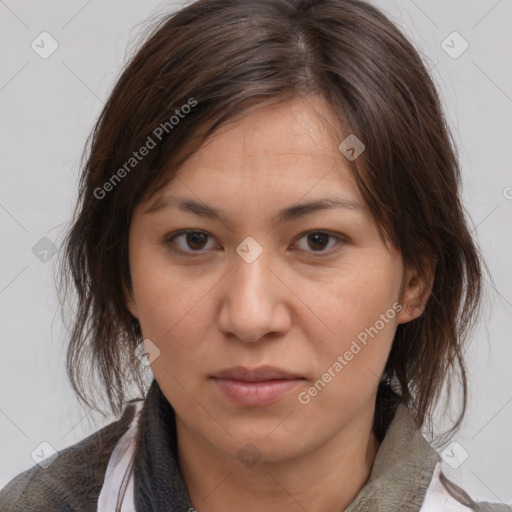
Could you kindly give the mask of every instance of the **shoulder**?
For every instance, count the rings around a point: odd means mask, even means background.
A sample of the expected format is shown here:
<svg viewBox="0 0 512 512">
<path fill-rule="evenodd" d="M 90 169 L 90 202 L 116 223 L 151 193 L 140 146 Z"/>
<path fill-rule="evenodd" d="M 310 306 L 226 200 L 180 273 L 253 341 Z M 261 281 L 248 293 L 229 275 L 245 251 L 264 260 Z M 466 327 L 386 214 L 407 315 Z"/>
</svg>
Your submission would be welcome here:
<svg viewBox="0 0 512 512">
<path fill-rule="evenodd" d="M 447 478 L 442 472 L 441 463 L 438 463 L 435 468 L 421 508 L 419 512 L 512 512 L 512 507 L 504 504 L 496 504 L 485 502 L 476 502 L 462 489 Z"/>
<path fill-rule="evenodd" d="M 100 492 L 110 456 L 118 440 L 128 428 L 134 416 L 136 406 L 132 403 L 128 403 L 120 419 L 109 424 L 76 444 L 58 452 L 57 457 L 46 469 L 36 465 L 20 474 L 10 481 L 5 488 L 0 491 L 0 512 L 47 512 L 51 510 L 68 511 L 96 511 L 97 498 Z"/>
</svg>

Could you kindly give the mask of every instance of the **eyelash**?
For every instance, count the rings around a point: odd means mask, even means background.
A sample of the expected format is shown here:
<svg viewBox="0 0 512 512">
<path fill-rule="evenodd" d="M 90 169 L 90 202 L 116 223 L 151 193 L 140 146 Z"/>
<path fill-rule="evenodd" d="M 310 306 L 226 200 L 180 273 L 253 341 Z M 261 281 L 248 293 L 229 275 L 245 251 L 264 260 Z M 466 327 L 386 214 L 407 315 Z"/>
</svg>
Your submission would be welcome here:
<svg viewBox="0 0 512 512">
<path fill-rule="evenodd" d="M 190 230 L 181 230 L 170 234 L 165 237 L 164 243 L 170 246 L 172 251 L 181 254 L 194 257 L 200 256 L 208 252 L 204 250 L 192 251 L 186 251 L 175 247 L 174 240 L 178 237 L 184 235 L 198 233 L 209 237 L 206 243 L 212 238 L 208 233 L 198 230 Z M 336 246 L 327 251 L 322 250 L 320 251 L 305 251 L 315 255 L 315 257 L 324 257 L 329 256 L 339 251 L 342 247 L 337 247 L 347 242 L 346 238 L 338 234 L 334 234 L 327 231 L 315 230 L 311 230 L 299 235 L 298 240 L 300 240 L 305 237 L 312 234 L 321 234 L 337 240 Z"/>
</svg>

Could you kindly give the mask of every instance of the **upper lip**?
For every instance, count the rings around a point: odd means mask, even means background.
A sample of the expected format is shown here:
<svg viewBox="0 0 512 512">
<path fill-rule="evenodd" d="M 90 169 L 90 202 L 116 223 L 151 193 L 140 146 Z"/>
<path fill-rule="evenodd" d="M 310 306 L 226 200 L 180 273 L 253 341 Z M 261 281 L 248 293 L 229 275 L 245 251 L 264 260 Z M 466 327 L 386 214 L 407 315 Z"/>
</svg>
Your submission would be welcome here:
<svg viewBox="0 0 512 512">
<path fill-rule="evenodd" d="M 267 365 L 252 369 L 242 366 L 237 366 L 229 368 L 216 372 L 213 376 L 214 378 L 238 380 L 241 381 L 263 381 L 289 379 L 295 379 L 302 378 L 301 376 L 277 367 Z"/>
</svg>

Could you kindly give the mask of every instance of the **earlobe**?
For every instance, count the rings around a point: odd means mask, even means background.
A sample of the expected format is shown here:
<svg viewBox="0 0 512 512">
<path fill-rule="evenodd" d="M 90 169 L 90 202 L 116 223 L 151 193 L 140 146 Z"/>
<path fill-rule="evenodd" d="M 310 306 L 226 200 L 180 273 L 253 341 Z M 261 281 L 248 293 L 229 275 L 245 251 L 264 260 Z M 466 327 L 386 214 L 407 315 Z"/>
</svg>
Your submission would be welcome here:
<svg viewBox="0 0 512 512">
<path fill-rule="evenodd" d="M 423 272 L 419 272 L 417 268 L 410 268 L 405 271 L 404 276 L 404 287 L 402 303 L 403 307 L 398 318 L 398 323 L 406 323 L 420 317 L 424 310 L 430 296 L 433 286 L 435 270 L 435 262 L 424 262 Z"/>
</svg>

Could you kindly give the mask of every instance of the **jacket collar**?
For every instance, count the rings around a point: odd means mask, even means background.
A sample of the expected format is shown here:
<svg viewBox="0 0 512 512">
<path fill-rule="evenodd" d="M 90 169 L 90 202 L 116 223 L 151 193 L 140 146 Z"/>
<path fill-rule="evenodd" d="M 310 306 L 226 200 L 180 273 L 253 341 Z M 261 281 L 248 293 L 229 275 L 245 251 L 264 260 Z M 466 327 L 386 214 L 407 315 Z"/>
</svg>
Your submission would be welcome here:
<svg viewBox="0 0 512 512">
<path fill-rule="evenodd" d="M 400 403 L 378 451 L 369 479 L 345 512 L 374 512 L 378 510 L 384 512 L 408 512 L 420 510 L 439 455 L 422 436 L 409 411 L 404 405 Z M 181 512 L 193 510 L 178 464 L 175 412 L 154 380 L 149 390 L 141 413 L 134 466 L 134 491 L 135 507 L 138 512 Z"/>
<path fill-rule="evenodd" d="M 400 404 L 397 408 L 395 415 L 379 448 L 368 480 L 345 512 L 407 512 L 420 510 L 422 504 L 436 465 L 440 458 L 437 452 L 426 440 L 421 434 L 410 413 L 405 405 Z"/>
</svg>

